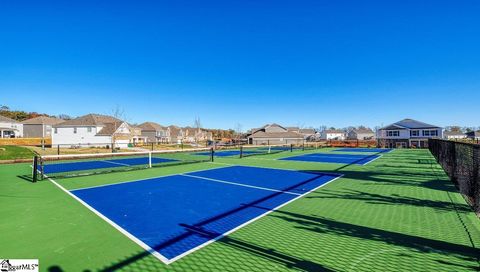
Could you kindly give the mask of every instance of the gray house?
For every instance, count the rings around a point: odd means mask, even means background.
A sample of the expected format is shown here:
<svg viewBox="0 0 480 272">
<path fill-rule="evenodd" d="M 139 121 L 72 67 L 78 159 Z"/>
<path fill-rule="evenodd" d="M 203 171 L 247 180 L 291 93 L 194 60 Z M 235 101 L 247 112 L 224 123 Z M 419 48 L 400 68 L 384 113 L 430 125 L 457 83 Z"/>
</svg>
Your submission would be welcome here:
<svg viewBox="0 0 480 272">
<path fill-rule="evenodd" d="M 290 131 L 286 128 L 277 124 L 273 123 L 274 124 L 269 124 L 257 129 L 252 129 L 247 137 L 249 144 L 259 145 L 268 144 L 301 144 L 304 140 L 304 136 L 298 132 Z"/>
<path fill-rule="evenodd" d="M 145 122 L 137 126 L 141 129 L 141 135 L 147 137 L 147 141 L 149 142 L 160 143 L 168 143 L 171 141 L 170 137 L 169 130 L 168 128 L 160 125 L 160 124 L 153 122 Z"/>
<path fill-rule="evenodd" d="M 375 133 L 369 128 L 361 128 L 357 129 L 354 129 L 350 130 L 347 134 L 347 139 L 350 140 L 371 140 L 375 138 Z"/>
<path fill-rule="evenodd" d="M 378 144 L 383 147 L 394 148 L 405 147 L 428 148 L 428 139 L 437 138 L 442 138 L 443 128 L 411 119 L 404 119 L 402 120 L 382 128 L 377 131 L 377 136 Z"/>
<path fill-rule="evenodd" d="M 29 119 L 22 122 L 23 126 L 23 137 L 30 138 L 46 138 L 51 137 L 52 133 L 52 126 L 60 124 L 64 122 L 64 120 L 58 118 L 43 116 L 33 118 Z"/>
</svg>

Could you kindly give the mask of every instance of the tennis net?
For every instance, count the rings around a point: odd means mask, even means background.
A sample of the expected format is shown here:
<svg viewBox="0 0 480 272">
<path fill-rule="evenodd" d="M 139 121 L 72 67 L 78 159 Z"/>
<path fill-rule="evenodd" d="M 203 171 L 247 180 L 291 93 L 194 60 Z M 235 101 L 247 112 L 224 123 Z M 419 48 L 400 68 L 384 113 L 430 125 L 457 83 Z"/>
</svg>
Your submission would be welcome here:
<svg viewBox="0 0 480 272">
<path fill-rule="evenodd" d="M 183 164 L 202 162 L 213 161 L 213 149 L 209 148 L 197 148 L 199 149 L 179 150 L 149 151 L 109 153 L 85 154 L 63 155 L 53 155 L 35 156 L 32 168 L 37 170 L 33 172 L 33 180 L 43 179 L 47 177 L 55 178 L 80 176 L 141 169 L 156 167 L 162 167 Z"/>
<path fill-rule="evenodd" d="M 287 151 L 292 151 L 293 146 L 291 145 L 262 145 L 260 146 L 241 146 L 240 149 L 240 158 L 251 156 L 261 155 L 272 154 Z"/>
</svg>

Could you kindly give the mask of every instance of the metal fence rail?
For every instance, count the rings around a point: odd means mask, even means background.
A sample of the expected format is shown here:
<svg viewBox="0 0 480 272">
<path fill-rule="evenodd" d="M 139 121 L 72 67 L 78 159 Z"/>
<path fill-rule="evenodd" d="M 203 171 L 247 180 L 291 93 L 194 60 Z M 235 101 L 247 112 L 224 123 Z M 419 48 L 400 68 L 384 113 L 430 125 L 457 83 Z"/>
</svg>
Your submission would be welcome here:
<svg viewBox="0 0 480 272">
<path fill-rule="evenodd" d="M 438 162 L 443 168 L 447 174 L 477 214 L 480 214 L 480 145 L 467 143 L 435 139 L 429 139 L 429 149 Z"/>
</svg>

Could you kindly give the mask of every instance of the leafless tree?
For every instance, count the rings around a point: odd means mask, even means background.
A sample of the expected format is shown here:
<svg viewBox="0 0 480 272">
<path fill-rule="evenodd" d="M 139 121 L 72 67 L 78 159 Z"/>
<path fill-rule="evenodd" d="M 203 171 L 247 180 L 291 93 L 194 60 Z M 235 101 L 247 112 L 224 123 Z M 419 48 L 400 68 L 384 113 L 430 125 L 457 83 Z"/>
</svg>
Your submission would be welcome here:
<svg viewBox="0 0 480 272">
<path fill-rule="evenodd" d="M 241 124 L 240 123 L 236 123 L 235 125 L 234 132 L 235 138 L 237 142 L 239 141 L 241 136 L 243 132 L 242 130 L 243 128 Z"/>
</svg>

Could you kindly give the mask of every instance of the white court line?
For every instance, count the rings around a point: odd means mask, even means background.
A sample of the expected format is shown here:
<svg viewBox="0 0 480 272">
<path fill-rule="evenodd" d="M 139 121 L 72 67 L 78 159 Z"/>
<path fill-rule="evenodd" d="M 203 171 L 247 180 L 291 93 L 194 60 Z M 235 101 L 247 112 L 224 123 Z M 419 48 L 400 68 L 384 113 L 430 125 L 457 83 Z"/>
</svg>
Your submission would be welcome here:
<svg viewBox="0 0 480 272">
<path fill-rule="evenodd" d="M 198 176 L 194 175 L 186 174 L 179 174 L 182 176 L 200 179 L 211 181 L 239 186 L 257 189 L 271 191 L 289 194 L 296 195 L 302 195 L 298 193 L 289 192 L 281 190 L 273 189 L 264 187 L 249 185 L 240 183 L 232 182 L 216 179 Z"/>
<path fill-rule="evenodd" d="M 336 176 L 336 177 L 302 194 L 294 194 L 297 196 L 288 201 L 283 203 L 276 207 L 224 233 L 215 238 L 208 241 L 181 254 L 171 259 L 169 259 L 162 255 L 118 225 L 98 211 L 76 196 L 72 193 L 74 190 L 69 191 L 53 180 L 53 179 L 46 177 L 46 178 L 58 187 L 83 205 L 95 214 L 104 220 L 127 237 L 165 264 L 170 264 L 186 256 L 191 253 L 204 247 L 224 237 L 249 224 L 271 213 L 296 200 L 328 184 L 344 176 L 345 175 L 331 174 Z M 238 165 L 242 167 L 247 167 L 271 169 L 275 169 L 289 171 L 300 171 L 302 170 L 289 169 L 273 168 L 250 166 Z M 198 170 L 186 173 L 191 173 L 224 168 L 225 167 L 215 168 L 202 170 Z M 172 174 L 153 178 L 149 178 L 152 179 L 172 176 L 180 174 Z M 121 184 L 131 182 L 141 181 L 146 179 L 138 180 L 116 183 Z M 105 185 L 90 187 L 91 188 L 109 186 L 117 184 L 109 184 Z M 330 173 L 324 172 L 318 172 L 319 175 L 323 174 L 327 175 Z M 229 164 L 217 163 L 216 164 L 228 165 L 225 168 L 229 167 Z M 83 189 L 75 189 L 79 191 Z"/>
<path fill-rule="evenodd" d="M 105 221 L 120 232 L 130 239 L 145 250 L 147 251 L 164 263 L 169 264 L 169 259 L 164 256 L 156 251 L 136 237 L 124 229 L 95 209 L 78 197 L 66 189 L 50 178 L 46 177 L 47 179 L 63 191 L 76 200 L 81 204 Z"/>
<path fill-rule="evenodd" d="M 133 166 L 129 164 L 120 163 L 112 161 L 107 160 L 103 160 L 105 161 L 101 161 L 104 162 L 109 163 L 117 165 L 128 166 Z"/>
<path fill-rule="evenodd" d="M 68 190 L 71 192 L 76 191 L 89 189 L 103 187 L 119 185 L 123 184 L 128 183 L 143 181 L 161 178 L 165 177 L 169 177 L 177 175 L 179 175 L 179 173 L 174 173 L 176 174 L 171 174 L 167 175 L 159 176 L 148 178 L 132 180 L 108 184 L 99 185 L 87 187 L 80 188 Z M 188 172 L 186 172 L 183 174 L 193 173 L 197 172 L 202 171 L 217 169 L 225 168 L 234 165 L 223 164 L 221 165 L 227 165 L 223 167 L 212 168 L 200 170 L 196 170 Z M 215 163 L 218 164 L 220 163 Z"/>
<path fill-rule="evenodd" d="M 252 219 L 236 227 L 231 230 L 224 233 L 215 238 L 208 241 L 179 255 L 169 260 L 169 264 L 181 258 L 186 256 L 191 253 L 204 247 L 228 235 L 249 224 L 275 211 L 300 198 L 336 180 L 344 176 L 340 175 L 335 178 L 325 183 L 290 200 Z"/>
<path fill-rule="evenodd" d="M 382 157 L 384 155 L 379 155 L 379 156 L 361 165 L 366 165 Z"/>
</svg>

